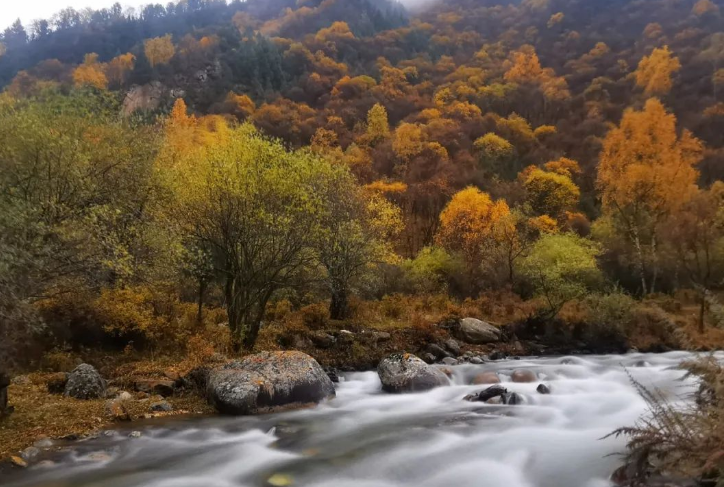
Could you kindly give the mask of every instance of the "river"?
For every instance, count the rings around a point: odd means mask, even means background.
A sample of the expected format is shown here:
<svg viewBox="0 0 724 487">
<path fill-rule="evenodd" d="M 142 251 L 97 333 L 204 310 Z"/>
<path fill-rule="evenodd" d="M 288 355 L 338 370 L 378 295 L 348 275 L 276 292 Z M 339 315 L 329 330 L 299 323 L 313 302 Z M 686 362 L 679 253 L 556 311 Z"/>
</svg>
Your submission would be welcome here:
<svg viewBox="0 0 724 487">
<path fill-rule="evenodd" d="M 350 373 L 338 385 L 336 398 L 311 409 L 262 416 L 176 419 L 133 426 L 142 436 L 129 438 L 129 430 L 109 431 L 92 440 L 78 442 L 55 454 L 55 466 L 34 467 L 0 481 L 3 486 L 84 487 L 231 487 L 283 485 L 326 487 L 601 487 L 609 485 L 608 476 L 621 462 L 614 454 L 624 449 L 625 438 L 602 438 L 619 426 L 632 425 L 647 407 L 631 383 L 629 375 L 648 388 L 657 388 L 673 401 L 683 401 L 692 388 L 676 365 L 691 355 L 682 351 L 656 355 L 644 354 L 562 357 L 511 360 L 453 367 L 453 385 L 422 393 L 395 395 L 382 393 L 376 372 Z M 487 387 L 467 385 L 476 373 L 493 370 L 499 373 L 508 389 L 524 395 L 527 404 L 503 406 L 462 401 L 463 396 Z M 529 367 L 542 379 L 535 383 L 508 383 L 512 370 Z M 538 382 L 550 384 L 550 396 L 536 393 Z"/>
</svg>

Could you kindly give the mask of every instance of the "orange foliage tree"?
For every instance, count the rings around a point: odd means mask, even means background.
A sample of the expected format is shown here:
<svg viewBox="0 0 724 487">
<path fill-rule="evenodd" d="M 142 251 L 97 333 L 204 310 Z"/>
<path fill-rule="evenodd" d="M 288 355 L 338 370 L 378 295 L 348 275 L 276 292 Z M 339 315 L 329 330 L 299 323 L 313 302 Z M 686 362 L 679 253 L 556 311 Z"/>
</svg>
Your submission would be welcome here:
<svg viewBox="0 0 724 487">
<path fill-rule="evenodd" d="M 698 173 L 694 166 L 700 161 L 703 148 L 701 142 L 685 129 L 679 137 L 676 128 L 676 117 L 666 111 L 660 101 L 654 98 L 647 101 L 642 112 L 630 109 L 625 112 L 619 126 L 611 130 L 606 136 L 600 156 L 597 184 L 602 196 L 604 212 L 613 217 L 624 229 L 635 249 L 635 257 L 643 294 L 654 291 L 658 268 L 656 261 L 656 224 L 691 198 L 697 189 L 695 184 Z M 649 248 L 652 274 L 649 281 L 645 246 Z"/>
</svg>

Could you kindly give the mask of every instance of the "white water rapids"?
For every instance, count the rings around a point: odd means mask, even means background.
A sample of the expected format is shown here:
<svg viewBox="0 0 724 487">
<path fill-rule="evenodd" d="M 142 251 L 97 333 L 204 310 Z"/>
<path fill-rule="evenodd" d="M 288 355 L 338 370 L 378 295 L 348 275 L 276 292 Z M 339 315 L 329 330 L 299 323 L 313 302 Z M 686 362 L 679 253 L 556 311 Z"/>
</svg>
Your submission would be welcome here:
<svg viewBox="0 0 724 487">
<path fill-rule="evenodd" d="M 627 375 L 649 388 L 658 388 L 673 401 L 685 400 L 693 385 L 680 380 L 685 373 L 676 366 L 691 355 L 682 351 L 658 355 L 643 354 L 525 359 L 453 367 L 453 385 L 422 393 L 396 395 L 382 393 L 376 372 L 349 373 L 338 386 L 336 398 L 312 409 L 255 417 L 229 417 L 158 421 L 135 427 L 142 432 L 141 438 L 129 438 L 126 430 L 71 445 L 66 452 L 54 458 L 56 466 L 32 468 L 0 480 L 4 486 L 85 487 L 235 487 L 281 485 L 328 487 L 601 487 L 609 485 L 607 478 L 620 463 L 620 458 L 610 455 L 624 450 L 625 438 L 602 438 L 618 427 L 633 424 L 646 408 Z M 505 406 L 463 401 L 465 395 L 488 387 L 467 385 L 477 372 L 498 371 L 505 387 L 526 396 L 526 404 Z M 512 370 L 525 368 L 537 372 L 539 383 L 508 383 Z M 536 387 L 542 381 L 552 389 L 551 395 L 537 394 Z"/>
</svg>

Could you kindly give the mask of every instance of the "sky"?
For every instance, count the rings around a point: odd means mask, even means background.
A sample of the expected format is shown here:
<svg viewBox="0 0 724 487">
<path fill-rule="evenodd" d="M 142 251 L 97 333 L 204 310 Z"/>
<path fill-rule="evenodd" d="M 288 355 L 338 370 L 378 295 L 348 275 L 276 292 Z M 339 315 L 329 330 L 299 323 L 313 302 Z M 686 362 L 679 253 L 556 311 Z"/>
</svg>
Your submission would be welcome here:
<svg viewBox="0 0 724 487">
<path fill-rule="evenodd" d="M 0 30 L 4 29 L 11 24 L 19 17 L 27 29 L 31 22 L 36 19 L 49 18 L 60 10 L 69 6 L 79 10 L 89 7 L 94 9 L 107 8 L 114 4 L 117 0 L 0 0 Z M 168 1 L 134 0 L 120 0 L 121 5 L 136 7 L 150 3 L 161 3 L 165 5 Z"/>
</svg>

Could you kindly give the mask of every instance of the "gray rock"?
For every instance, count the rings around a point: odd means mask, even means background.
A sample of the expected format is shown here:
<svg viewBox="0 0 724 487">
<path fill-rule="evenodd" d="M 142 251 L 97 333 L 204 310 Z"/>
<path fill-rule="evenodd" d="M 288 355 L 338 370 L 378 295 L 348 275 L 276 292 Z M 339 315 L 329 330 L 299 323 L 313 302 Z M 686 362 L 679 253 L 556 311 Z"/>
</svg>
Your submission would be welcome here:
<svg viewBox="0 0 724 487">
<path fill-rule="evenodd" d="M 478 357 L 471 357 L 469 360 L 470 363 L 473 364 L 479 365 L 484 363 L 482 359 Z"/>
<path fill-rule="evenodd" d="M 507 389 L 500 385 L 493 385 L 477 393 L 468 395 L 463 398 L 468 401 L 473 401 L 486 402 L 491 399 L 498 397 L 502 397 L 508 393 Z"/>
<path fill-rule="evenodd" d="M 221 413 L 238 415 L 251 414 L 271 408 L 285 406 L 297 406 L 312 403 L 317 403 L 324 399 L 335 395 L 334 385 L 323 369 L 312 357 L 297 351 L 286 352 L 265 352 L 247 357 L 242 361 L 233 361 L 210 372 L 207 387 L 207 396 L 211 404 Z"/>
<path fill-rule="evenodd" d="M 64 391 L 64 396 L 79 399 L 93 399 L 105 397 L 106 387 L 106 383 L 95 368 L 88 364 L 81 364 L 70 373 Z"/>
<path fill-rule="evenodd" d="M 461 354 L 461 350 L 460 346 L 457 341 L 451 338 L 445 341 L 444 344 L 445 349 L 456 357 L 460 356 Z"/>
<path fill-rule="evenodd" d="M 389 341 L 391 338 L 391 334 L 387 332 L 373 332 L 372 334 L 373 338 L 376 342 L 385 341 Z"/>
<path fill-rule="evenodd" d="M 456 365 L 458 364 L 458 360 L 454 358 L 450 357 L 444 357 L 441 362 L 446 365 L 453 366 L 451 365 Z"/>
<path fill-rule="evenodd" d="M 122 401 L 127 401 L 132 399 L 132 395 L 129 392 L 125 391 L 121 391 L 116 398 Z"/>
<path fill-rule="evenodd" d="M 426 363 L 431 364 L 435 363 L 436 359 L 436 356 L 430 353 L 424 353 L 422 356 L 422 358 Z"/>
<path fill-rule="evenodd" d="M 442 359 L 446 357 L 452 356 L 438 344 L 431 343 L 426 346 L 425 352 L 432 354 L 438 360 Z"/>
<path fill-rule="evenodd" d="M 537 386 L 536 391 L 541 394 L 546 395 L 551 393 L 550 387 L 545 384 L 542 383 Z"/>
<path fill-rule="evenodd" d="M 143 434 L 139 431 L 133 431 L 127 436 L 130 438 L 140 438 L 142 435 Z"/>
<path fill-rule="evenodd" d="M 173 411 L 173 407 L 166 401 L 161 401 L 153 403 L 150 407 L 150 410 L 154 412 L 168 412 Z"/>
<path fill-rule="evenodd" d="M 499 342 L 502 337 L 502 333 L 499 328 L 480 320 L 473 318 L 465 318 L 460 321 L 459 326 L 456 331 L 457 337 L 467 343 L 476 344 L 485 344 Z"/>
<path fill-rule="evenodd" d="M 438 369 L 427 364 L 415 355 L 403 353 L 395 353 L 383 359 L 379 364 L 377 370 L 384 391 L 395 393 L 425 391 L 436 387 L 449 385 L 449 381 L 446 375 Z"/>
</svg>

